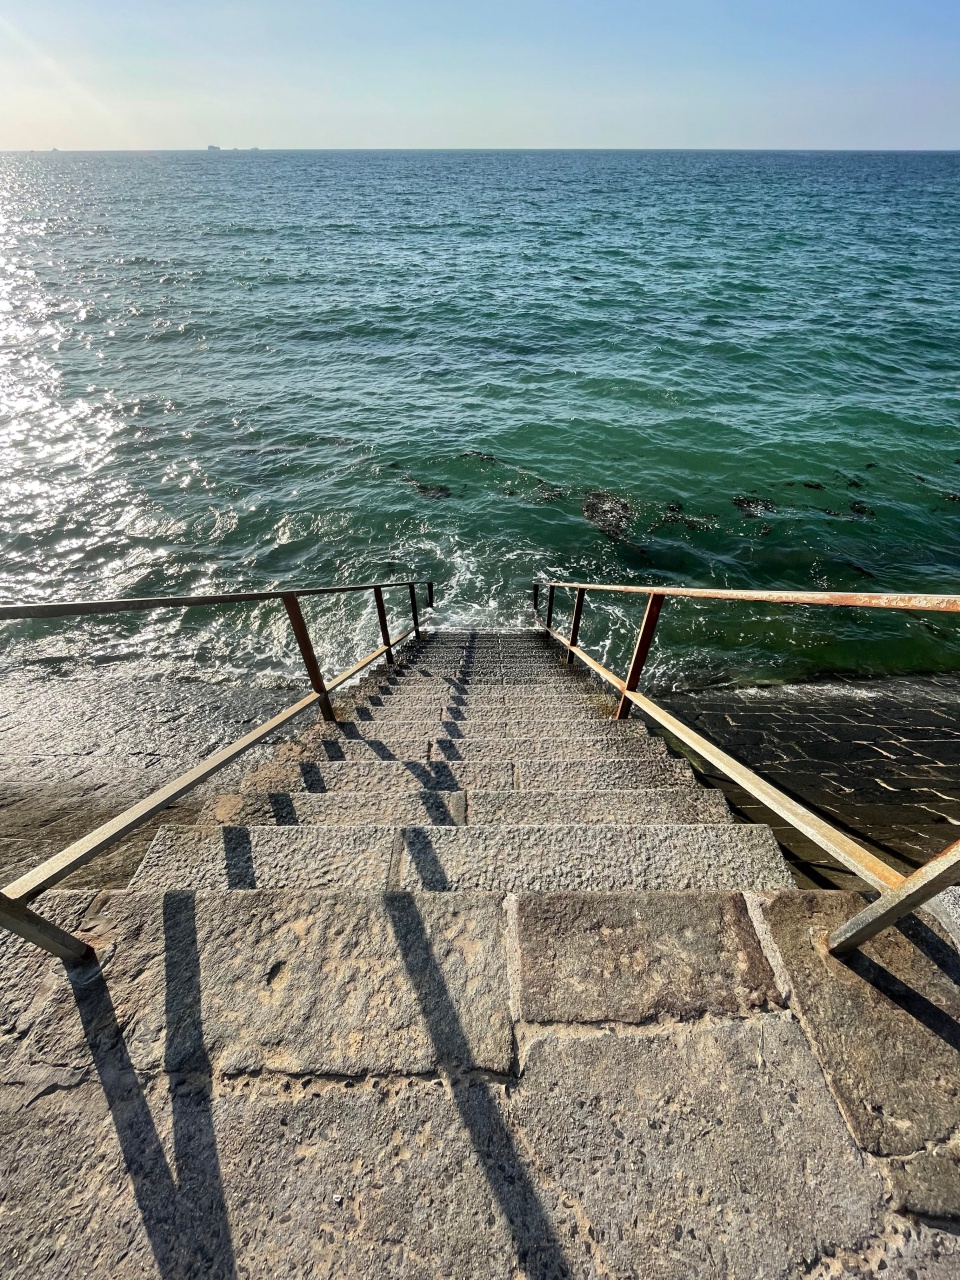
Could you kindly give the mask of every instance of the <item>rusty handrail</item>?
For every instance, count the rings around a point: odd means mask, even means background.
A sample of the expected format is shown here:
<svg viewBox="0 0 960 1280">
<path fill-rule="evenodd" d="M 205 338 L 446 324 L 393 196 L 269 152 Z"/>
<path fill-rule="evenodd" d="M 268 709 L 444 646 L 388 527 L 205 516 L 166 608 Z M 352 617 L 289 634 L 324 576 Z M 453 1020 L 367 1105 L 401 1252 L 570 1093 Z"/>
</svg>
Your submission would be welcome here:
<svg viewBox="0 0 960 1280">
<path fill-rule="evenodd" d="M 74 617 L 171 607 L 218 606 L 257 600 L 281 600 L 285 606 L 312 688 L 311 693 L 99 827 L 0 889 L 0 926 L 69 962 L 84 958 L 89 951 L 83 942 L 30 910 L 26 904 L 111 847 L 172 802 L 308 708 L 317 704 L 325 721 L 336 720 L 328 694 L 383 656 L 392 661 L 392 649 L 411 635 L 421 635 L 415 586 L 426 585 L 428 609 L 433 606 L 434 583 L 425 579 L 370 584 L 227 593 L 206 596 L 160 597 L 105 601 L 63 602 L 23 606 L 0 606 L 0 620 L 46 617 Z M 383 643 L 351 667 L 325 682 L 299 604 L 299 597 L 344 593 L 371 590 L 374 594 Z M 391 639 L 381 592 L 392 587 L 408 588 L 412 625 Z"/>
<path fill-rule="evenodd" d="M 606 592 L 655 596 L 800 605 L 869 608 L 947 612 L 960 612 L 960 595 L 775 590 L 771 591 L 588 583 L 549 581 L 535 585 L 552 589 L 559 588 L 587 592 Z"/>
<path fill-rule="evenodd" d="M 0 621 L 92 615 L 166 608 L 186 608 L 282 599 L 286 596 L 308 597 L 332 594 L 341 594 L 399 587 L 415 588 L 418 584 L 426 586 L 428 593 L 428 605 L 432 605 L 433 582 L 416 579 L 335 586 L 289 588 L 179 596 L 166 596 L 86 601 L 59 601 L 12 605 L 0 603 Z"/>
<path fill-rule="evenodd" d="M 858 876 L 882 895 L 829 936 L 828 949 L 838 955 L 853 949 L 960 879 L 960 841 L 953 842 L 930 862 L 909 876 L 901 875 L 862 846 L 742 764 L 647 697 L 635 691 L 646 661 L 665 597 L 739 601 L 780 604 L 878 608 L 960 613 L 960 595 L 724 590 L 559 582 L 534 583 L 534 615 L 547 633 L 567 649 L 567 662 L 579 659 L 621 694 L 615 719 L 627 718 L 633 706 L 662 726 Z M 577 645 L 586 593 L 591 591 L 646 595 L 648 602 L 626 680 L 622 680 Z M 552 626 L 555 591 L 559 588 L 576 592 L 569 639 Z M 548 595 L 547 619 L 539 615 L 539 594 L 545 585 Z"/>
</svg>

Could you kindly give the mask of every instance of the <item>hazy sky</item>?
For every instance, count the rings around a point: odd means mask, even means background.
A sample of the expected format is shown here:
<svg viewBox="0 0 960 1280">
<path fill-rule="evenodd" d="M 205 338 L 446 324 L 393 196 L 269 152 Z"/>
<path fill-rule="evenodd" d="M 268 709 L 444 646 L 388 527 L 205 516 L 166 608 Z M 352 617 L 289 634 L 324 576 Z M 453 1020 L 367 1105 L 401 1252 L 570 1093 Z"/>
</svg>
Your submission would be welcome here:
<svg viewBox="0 0 960 1280">
<path fill-rule="evenodd" d="M 675 147 L 960 148 L 960 0 L 476 0 L 472 5 L 449 0 L 229 0 L 0 0 L 0 149 L 66 148 L 323 147 Z"/>
</svg>

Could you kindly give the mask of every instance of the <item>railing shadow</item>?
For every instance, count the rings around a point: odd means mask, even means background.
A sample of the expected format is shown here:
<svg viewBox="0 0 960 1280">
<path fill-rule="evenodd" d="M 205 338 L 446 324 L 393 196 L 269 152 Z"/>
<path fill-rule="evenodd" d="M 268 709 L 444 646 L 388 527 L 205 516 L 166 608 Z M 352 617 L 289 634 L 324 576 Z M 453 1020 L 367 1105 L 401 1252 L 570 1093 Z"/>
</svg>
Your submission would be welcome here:
<svg viewBox="0 0 960 1280">
<path fill-rule="evenodd" d="M 501 1114 L 494 1091 L 485 1080 L 460 1074 L 472 1063 L 471 1047 L 433 951 L 417 902 L 409 893 L 387 894 L 386 905 L 393 931 L 441 1066 L 448 1075 L 454 1101 L 489 1186 L 510 1228 L 520 1272 L 529 1280 L 560 1280 L 573 1274 L 528 1171 Z"/>
<path fill-rule="evenodd" d="M 201 1016 L 199 955 L 193 893 L 167 893 L 163 907 L 166 991 L 166 1041 L 164 1063 L 170 1087 L 174 1172 L 171 1168 L 119 1024 L 107 981 L 99 967 L 81 966 L 68 971 L 86 1040 L 108 1105 L 145 1230 L 162 1280 L 236 1280 L 237 1274 L 211 1110 L 212 1070 L 203 1040 Z"/>
</svg>

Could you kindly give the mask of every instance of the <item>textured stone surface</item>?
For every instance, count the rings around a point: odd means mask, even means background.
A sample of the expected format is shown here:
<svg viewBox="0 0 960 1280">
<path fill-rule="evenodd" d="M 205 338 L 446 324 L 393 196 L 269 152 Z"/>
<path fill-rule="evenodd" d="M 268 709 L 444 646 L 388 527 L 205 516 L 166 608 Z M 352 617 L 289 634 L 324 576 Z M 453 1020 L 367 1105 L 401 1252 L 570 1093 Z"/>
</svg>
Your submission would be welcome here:
<svg viewBox="0 0 960 1280">
<path fill-rule="evenodd" d="M 24 942 L 18 937 L 0 928 L 0 1053 L 0 1067 L 14 1053 L 52 989 L 61 978 L 63 966 L 46 953 Z M 71 932 L 76 932 L 94 896 L 93 890 L 46 894 L 36 905 L 36 909 L 54 923 Z"/>
<path fill-rule="evenodd" d="M 580 733 L 571 736 L 569 732 L 562 737 L 548 737 L 544 734 L 536 737 L 472 738 L 437 738 L 430 742 L 430 759 L 435 760 L 460 760 L 471 761 L 507 759 L 521 761 L 529 759 L 558 762 L 620 759 L 663 760 L 667 758 L 665 745 L 659 738 Z"/>
<path fill-rule="evenodd" d="M 400 884 L 404 889 L 454 890 L 479 889 L 506 892 L 630 889 L 728 889 L 790 886 L 790 875 L 771 836 L 761 829 L 738 826 L 552 826 L 540 828 L 519 825 L 498 827 L 412 828 L 406 830 Z"/>
<path fill-rule="evenodd" d="M 792 988 L 791 1002 L 815 1048 L 857 1140 L 863 1148 L 881 1156 L 901 1157 L 929 1151 L 944 1158 L 925 1161 L 925 1170 L 916 1169 L 914 1196 L 937 1202 L 958 1192 L 955 1144 L 960 1124 L 960 956 L 920 919 L 906 918 L 844 959 L 831 957 L 823 945 L 826 934 L 862 907 L 864 899 L 855 894 L 795 892 L 776 896 L 763 910 Z"/>
<path fill-rule="evenodd" d="M 283 762 L 308 760 L 320 763 L 339 760 L 356 761 L 379 760 L 420 761 L 430 760 L 478 762 L 529 759 L 544 759 L 558 761 L 602 759 L 666 759 L 666 747 L 662 740 L 633 734 L 606 733 L 601 725 L 596 733 L 548 737 L 545 733 L 536 737 L 401 737 L 386 733 L 375 726 L 368 726 L 362 736 L 349 736 L 329 730 L 311 734 L 298 741 L 285 744 L 277 749 L 276 760 Z"/>
<path fill-rule="evenodd" d="M 512 789 L 514 785 L 514 766 L 509 762 L 408 762 L 380 761 L 367 763 L 315 762 L 306 761 L 286 764 L 271 762 L 250 770 L 242 781 L 241 792 L 253 790 L 267 792 L 292 791 L 321 792 L 335 790 L 388 792 L 398 790 L 432 790 L 449 791 L 469 788 L 485 790 Z"/>
<path fill-rule="evenodd" d="M 704 1014 L 744 1015 L 779 1001 L 771 971 L 763 955 L 741 895 L 733 893 L 663 893 L 537 894 L 520 896 L 517 908 L 521 1016 L 529 1022 L 613 1022 L 640 1023 L 662 1017 L 688 1019 Z"/>
<path fill-rule="evenodd" d="M 78 977 L 73 988 L 62 970 L 49 966 L 41 1008 L 34 1010 L 3 1070 L 4 1085 L 26 1087 L 30 1099 L 58 1073 L 87 1078 L 98 1055 L 108 1052 L 122 1027 L 127 1058 L 136 1071 L 186 1074 L 208 1070 L 227 1076 L 255 1073 L 362 1075 L 368 1072 L 425 1073 L 442 1063 L 506 1072 L 512 1063 L 513 1043 L 508 998 L 502 902 L 492 895 L 430 896 L 258 892 L 242 894 L 102 894 L 96 903 L 97 954 L 103 959 L 103 978 Z"/>
<path fill-rule="evenodd" d="M 95 1039 L 95 1078 L 39 1095 L 25 1113 L 13 1109 L 13 1089 L 0 1089 L 0 1177 L 4 1188 L 3 1273 L 18 1280 L 74 1275 L 109 1280 L 250 1276 L 447 1277 L 482 1280 L 636 1277 L 665 1280 L 720 1276 L 735 1280 L 793 1280 L 824 1254 L 848 1250 L 878 1230 L 879 1180 L 864 1170 L 795 1025 L 770 1016 L 762 1024 L 697 1024 L 654 1036 L 549 1038 L 533 1046 L 520 1082 L 509 1089 L 486 1078 L 325 1080 L 314 1077 L 220 1076 L 209 1059 L 188 1077 L 174 1072 L 152 1085 L 132 1072 L 125 1030 Z"/>
<path fill-rule="evenodd" d="M 601 790 L 672 786 L 695 785 L 694 777 L 689 765 L 684 761 L 670 758 L 635 760 L 568 761 L 559 763 L 548 760 L 523 760 L 517 764 L 517 784 L 520 789 L 537 791 L 566 789 L 587 790 Z"/>
<path fill-rule="evenodd" d="M 865 1170 L 798 1027 L 788 1019 L 770 1015 L 749 1022 L 695 1023 L 655 1034 L 578 1038 L 550 1036 L 532 1046 L 515 1100 L 515 1119 L 530 1157 L 548 1175 L 543 1194 L 549 1212 L 575 1216 L 590 1226 L 592 1264 L 599 1275 L 664 1280 L 722 1276 L 732 1280 L 774 1280 L 801 1275 L 823 1252 L 859 1243 L 876 1228 L 881 1188 L 877 1176 Z"/>
<path fill-rule="evenodd" d="M 392 826 L 349 826 L 327 829 L 265 827 L 225 827 L 220 829 L 168 828 L 158 834 L 131 882 L 131 888 L 148 891 L 186 889 L 213 890 L 296 887 L 335 890 L 385 890 L 395 836 Z"/>
<path fill-rule="evenodd" d="M 383 793 L 332 791 L 327 793 L 283 792 L 224 795 L 206 805 L 198 822 L 240 826 L 255 825 L 378 824 L 396 826 L 426 824 L 461 825 L 465 818 L 467 793 L 435 791 Z"/>
<path fill-rule="evenodd" d="M 665 787 L 631 791 L 612 790 L 535 792 L 469 792 L 466 797 L 466 821 L 470 824 L 501 823 L 539 823 L 543 824 L 592 823 L 733 823 L 733 817 L 721 792 L 689 787 Z"/>
</svg>

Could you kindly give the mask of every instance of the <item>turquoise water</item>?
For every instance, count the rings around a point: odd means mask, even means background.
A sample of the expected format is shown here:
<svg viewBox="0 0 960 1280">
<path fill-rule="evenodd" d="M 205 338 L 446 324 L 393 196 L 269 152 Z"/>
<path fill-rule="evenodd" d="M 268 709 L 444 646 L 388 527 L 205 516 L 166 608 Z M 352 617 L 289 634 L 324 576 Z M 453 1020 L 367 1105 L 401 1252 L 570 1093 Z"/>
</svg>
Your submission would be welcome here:
<svg viewBox="0 0 960 1280">
<path fill-rule="evenodd" d="M 764 153 L 277 153 L 0 155 L 0 597 L 8 600 L 133 595 L 428 575 L 437 581 L 438 621 L 510 626 L 524 621 L 532 576 L 753 587 L 958 591 L 960 583 L 960 154 Z M 825 671 L 894 672 L 960 667 L 960 632 L 951 619 L 681 604 L 665 610 L 652 672 L 660 684 L 809 677 Z M 197 660 L 207 675 L 294 670 L 285 619 L 273 608 L 158 616 L 103 624 L 7 626 L 3 661 L 59 662 L 96 653 L 176 672 Z M 373 607 L 350 600 L 310 610 L 324 664 L 334 668 L 373 643 Z M 584 640 L 621 664 L 640 604 L 588 605 Z"/>
</svg>

